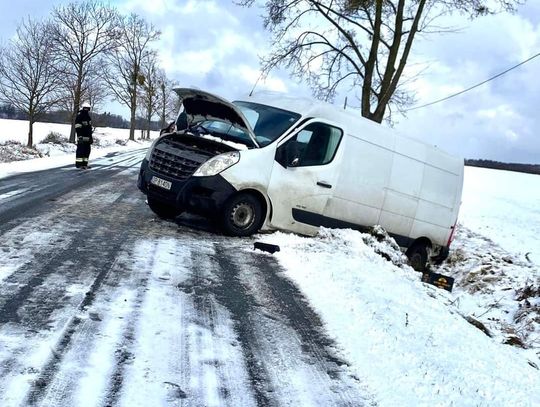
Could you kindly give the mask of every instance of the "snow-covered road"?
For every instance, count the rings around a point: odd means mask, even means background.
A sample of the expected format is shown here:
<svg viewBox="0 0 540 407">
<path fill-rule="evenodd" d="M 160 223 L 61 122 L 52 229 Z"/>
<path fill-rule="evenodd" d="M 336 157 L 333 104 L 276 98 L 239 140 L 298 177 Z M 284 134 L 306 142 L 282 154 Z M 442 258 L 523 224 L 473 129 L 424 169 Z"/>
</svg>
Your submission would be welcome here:
<svg viewBox="0 0 540 407">
<path fill-rule="evenodd" d="M 350 373 L 347 362 L 338 355 L 318 315 L 272 257 L 252 250 L 254 240 L 228 238 L 200 229 L 163 221 L 155 218 L 144 203 L 144 196 L 134 187 L 143 151 L 114 154 L 92 162 L 93 169 L 85 172 L 69 167 L 0 179 L 0 406 L 42 405 L 51 406 L 163 406 L 351 406 L 372 405 L 373 397 L 362 383 Z M 185 218 L 191 227 L 198 219 Z"/>
</svg>

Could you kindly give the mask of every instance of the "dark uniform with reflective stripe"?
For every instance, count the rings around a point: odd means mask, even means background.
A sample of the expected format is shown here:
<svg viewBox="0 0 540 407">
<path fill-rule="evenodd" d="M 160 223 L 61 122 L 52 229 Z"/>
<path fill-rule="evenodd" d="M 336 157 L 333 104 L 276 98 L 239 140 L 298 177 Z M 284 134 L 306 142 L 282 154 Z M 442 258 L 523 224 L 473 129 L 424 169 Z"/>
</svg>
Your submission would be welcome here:
<svg viewBox="0 0 540 407">
<path fill-rule="evenodd" d="M 75 122 L 75 127 L 77 138 L 76 163 L 75 164 L 77 168 L 87 168 L 91 149 L 91 144 L 93 143 L 91 118 L 89 112 L 89 108 L 82 108 L 77 114 Z"/>
</svg>

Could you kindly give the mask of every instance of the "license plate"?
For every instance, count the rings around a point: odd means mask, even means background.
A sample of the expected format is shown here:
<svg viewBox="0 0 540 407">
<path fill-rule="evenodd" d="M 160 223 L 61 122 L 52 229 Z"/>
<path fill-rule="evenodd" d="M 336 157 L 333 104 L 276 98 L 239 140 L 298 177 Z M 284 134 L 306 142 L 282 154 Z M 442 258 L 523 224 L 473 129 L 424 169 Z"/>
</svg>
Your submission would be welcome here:
<svg viewBox="0 0 540 407">
<path fill-rule="evenodd" d="M 158 186 L 167 190 L 170 190 L 172 185 L 172 183 L 163 179 L 153 176 L 150 181 L 151 184 Z"/>
</svg>

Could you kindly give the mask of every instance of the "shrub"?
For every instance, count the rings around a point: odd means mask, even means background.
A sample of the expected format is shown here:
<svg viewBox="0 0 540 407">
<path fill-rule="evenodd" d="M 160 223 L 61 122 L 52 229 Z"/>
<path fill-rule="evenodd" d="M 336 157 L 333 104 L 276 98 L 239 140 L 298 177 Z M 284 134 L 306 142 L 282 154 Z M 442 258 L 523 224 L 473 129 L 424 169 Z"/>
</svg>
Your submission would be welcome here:
<svg viewBox="0 0 540 407">
<path fill-rule="evenodd" d="M 24 160 L 33 158 L 42 157 L 41 153 L 33 147 L 31 148 L 25 146 L 21 143 L 13 140 L 8 141 L 0 143 L 0 163 Z"/>
<path fill-rule="evenodd" d="M 18 146 L 22 146 L 22 143 L 18 141 L 14 140 L 8 140 L 6 141 L 0 142 L 0 145 L 5 146 L 13 146 L 17 145 Z"/>
<path fill-rule="evenodd" d="M 57 132 L 51 131 L 44 139 L 41 143 L 56 144 L 64 144 L 69 142 L 68 138 Z"/>
</svg>

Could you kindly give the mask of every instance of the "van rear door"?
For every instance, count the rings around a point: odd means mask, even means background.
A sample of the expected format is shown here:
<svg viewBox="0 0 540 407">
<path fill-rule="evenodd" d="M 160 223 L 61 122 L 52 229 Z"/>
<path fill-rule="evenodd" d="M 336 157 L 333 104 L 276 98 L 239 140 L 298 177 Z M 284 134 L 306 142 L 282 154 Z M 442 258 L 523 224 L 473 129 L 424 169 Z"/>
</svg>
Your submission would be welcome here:
<svg viewBox="0 0 540 407">
<path fill-rule="evenodd" d="M 272 205 L 272 212 L 270 220 L 271 226 L 304 234 L 314 234 L 321 223 L 322 216 L 327 202 L 331 196 L 337 179 L 341 154 L 339 147 L 344 135 L 343 131 L 339 126 L 327 121 L 313 119 L 305 123 L 297 130 L 278 145 L 267 192 Z"/>
</svg>

